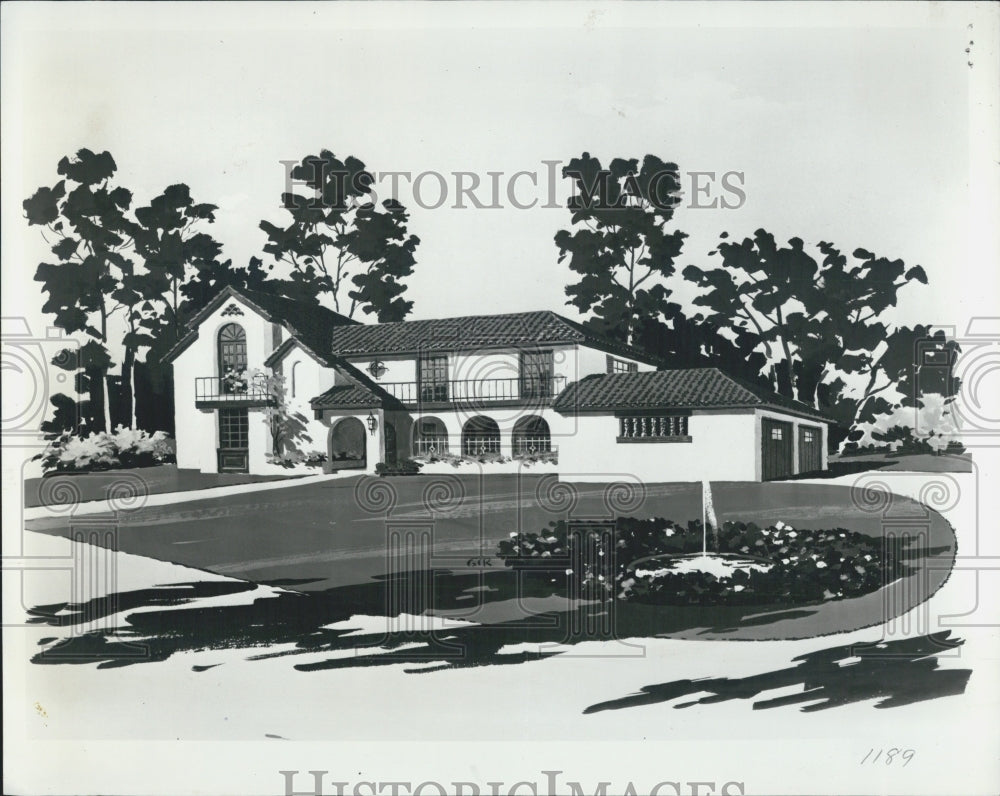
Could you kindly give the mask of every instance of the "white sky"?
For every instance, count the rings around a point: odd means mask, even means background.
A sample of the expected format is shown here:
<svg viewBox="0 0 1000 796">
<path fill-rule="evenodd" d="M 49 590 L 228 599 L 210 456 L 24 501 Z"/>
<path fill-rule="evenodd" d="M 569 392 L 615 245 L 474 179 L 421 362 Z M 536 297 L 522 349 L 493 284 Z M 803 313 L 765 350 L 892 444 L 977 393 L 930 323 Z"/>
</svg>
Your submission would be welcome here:
<svg viewBox="0 0 1000 796">
<path fill-rule="evenodd" d="M 20 202 L 40 185 L 55 183 L 58 158 L 83 146 L 112 152 L 119 166 L 118 180 L 143 204 L 172 182 L 188 182 L 196 199 L 221 206 L 213 232 L 237 265 L 262 251 L 261 218 L 282 222 L 283 161 L 325 148 L 359 157 L 374 171 L 504 171 L 544 171 L 543 160 L 568 160 L 586 150 L 605 160 L 655 154 L 687 171 L 744 171 L 748 201 L 740 211 L 679 209 L 675 223 L 690 234 L 673 286 L 685 291 L 679 272 L 688 263 L 704 264 L 722 229 L 741 237 L 764 225 L 781 239 L 832 240 L 848 252 L 859 246 L 926 267 L 932 287 L 906 290 L 899 320 L 956 325 L 979 310 L 963 285 L 974 258 L 969 249 L 972 112 L 970 86 L 980 73 L 967 65 L 973 8 L 903 5 L 870 9 L 863 24 L 850 24 L 849 4 L 805 9 L 780 3 L 773 6 L 619 5 L 313 5 L 190 7 L 171 4 L 5 4 L 3 53 L 4 131 L 3 314 L 34 314 L 41 300 L 31 276 L 46 248 L 21 218 Z M 453 209 L 450 202 L 437 210 L 416 208 L 406 188 L 400 198 L 411 207 L 410 231 L 421 237 L 416 273 L 409 279 L 414 318 L 547 308 L 575 316 L 562 291 L 572 274 L 558 262 L 552 235 L 569 221 L 565 209 Z M 436 197 L 435 181 L 427 179 L 425 197 Z"/>
</svg>

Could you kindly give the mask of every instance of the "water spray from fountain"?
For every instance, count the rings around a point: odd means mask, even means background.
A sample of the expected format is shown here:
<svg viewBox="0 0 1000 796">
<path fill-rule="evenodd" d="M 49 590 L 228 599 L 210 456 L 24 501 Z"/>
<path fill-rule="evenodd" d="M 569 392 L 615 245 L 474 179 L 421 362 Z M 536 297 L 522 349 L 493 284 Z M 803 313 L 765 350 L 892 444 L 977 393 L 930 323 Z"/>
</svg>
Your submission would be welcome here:
<svg viewBox="0 0 1000 796">
<path fill-rule="evenodd" d="M 710 483 L 708 480 L 702 480 L 702 513 L 703 543 L 702 556 L 708 556 L 707 544 L 708 530 L 709 524 L 713 529 L 713 534 L 717 532 L 718 527 L 718 522 L 715 513 Z"/>
</svg>

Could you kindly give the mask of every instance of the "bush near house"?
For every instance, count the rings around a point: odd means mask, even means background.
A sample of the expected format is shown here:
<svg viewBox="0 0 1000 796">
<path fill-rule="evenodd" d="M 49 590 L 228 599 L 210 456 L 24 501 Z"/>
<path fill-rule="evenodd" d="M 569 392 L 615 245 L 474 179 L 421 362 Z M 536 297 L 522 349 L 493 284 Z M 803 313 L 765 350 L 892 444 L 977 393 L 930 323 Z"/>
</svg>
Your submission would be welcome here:
<svg viewBox="0 0 1000 796">
<path fill-rule="evenodd" d="M 422 466 L 420 462 L 414 461 L 413 459 L 403 458 L 394 463 L 378 462 L 375 467 L 376 474 L 383 477 L 390 476 L 397 476 L 414 475 L 418 474 Z"/>
<path fill-rule="evenodd" d="M 852 597 L 875 591 L 888 581 L 906 574 L 900 549 L 886 546 L 885 540 L 841 528 L 829 530 L 797 530 L 781 522 L 762 528 L 753 523 L 727 522 L 716 532 L 709 530 L 709 551 L 750 560 L 754 567 L 734 569 L 722 576 L 704 571 L 672 571 L 671 558 L 691 557 L 702 552 L 702 523 L 691 521 L 685 526 L 662 518 L 642 519 L 627 517 L 617 519 L 613 529 L 570 527 L 564 521 L 552 522 L 543 532 L 512 533 L 498 544 L 497 554 L 508 567 L 524 571 L 527 576 L 557 583 L 564 582 L 570 594 L 584 598 L 617 599 L 635 602 L 682 605 L 800 603 Z M 650 555 L 663 557 L 634 567 L 629 566 Z"/>
<path fill-rule="evenodd" d="M 95 432 L 85 436 L 79 436 L 69 432 L 63 432 L 49 442 L 45 450 L 33 458 L 41 461 L 44 472 L 79 472 L 98 471 L 119 468 L 136 468 L 174 462 L 173 440 L 161 431 L 150 433 L 137 429 L 130 429 L 119 426 L 113 433 Z"/>
<path fill-rule="evenodd" d="M 301 465 L 319 468 L 327 461 L 327 455 L 318 451 L 287 451 L 280 454 L 272 454 L 267 456 L 267 462 L 287 468 L 293 468 Z"/>
</svg>

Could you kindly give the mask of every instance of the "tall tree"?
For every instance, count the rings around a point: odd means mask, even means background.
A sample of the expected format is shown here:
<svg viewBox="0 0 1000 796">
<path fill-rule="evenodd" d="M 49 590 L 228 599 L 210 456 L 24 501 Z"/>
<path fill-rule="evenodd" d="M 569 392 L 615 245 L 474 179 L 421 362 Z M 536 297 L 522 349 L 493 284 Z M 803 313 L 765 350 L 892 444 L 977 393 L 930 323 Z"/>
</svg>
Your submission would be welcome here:
<svg viewBox="0 0 1000 796">
<path fill-rule="evenodd" d="M 407 287 L 401 280 L 412 274 L 419 238 L 407 232 L 408 213 L 396 199 L 388 199 L 376 207 L 372 186 L 374 179 L 360 160 L 352 156 L 341 161 L 329 150 L 322 150 L 318 156 L 308 155 L 290 171 L 292 179 L 300 183 L 306 193 L 284 192 L 281 200 L 292 219 L 285 227 L 263 220 L 259 226 L 268 235 L 264 251 L 291 267 L 291 279 L 299 296 L 326 304 L 351 318 L 358 311 L 375 315 L 379 322 L 400 321 L 411 311 L 412 302 L 401 298 Z"/>
<path fill-rule="evenodd" d="M 145 297 L 158 303 L 163 309 L 149 317 L 145 325 L 155 337 L 165 337 L 171 345 L 180 338 L 183 325 L 180 310 L 183 299 L 181 287 L 195 271 L 212 266 L 221 253 L 221 245 L 209 234 L 198 229 L 199 224 L 214 222 L 217 206 L 193 201 L 188 185 L 176 184 L 168 187 L 147 205 L 136 209 L 135 214 L 139 227 L 136 237 L 136 250 L 146 270 L 142 289 Z"/>
<path fill-rule="evenodd" d="M 111 295 L 121 287 L 123 275 L 131 270 L 131 261 L 124 255 L 132 241 L 133 225 L 126 217 L 132 198 L 131 192 L 111 182 L 118 168 L 110 153 L 80 149 L 73 160 L 65 156 L 58 162 L 57 173 L 64 178 L 51 187 L 42 187 L 22 203 L 29 225 L 44 227 L 56 261 L 39 263 L 35 277 L 48 297 L 42 310 L 55 315 L 55 324 L 70 334 L 83 332 L 99 345 L 106 357 L 93 357 L 92 386 L 101 394 L 92 396 L 93 403 L 103 406 L 103 427 L 110 431 L 111 425 L 108 373 L 111 363 L 109 348 L 109 325 L 112 315 L 124 306 Z"/>
<path fill-rule="evenodd" d="M 728 241 L 726 232 L 712 255 L 721 255 L 721 266 L 709 270 L 690 265 L 683 270 L 684 278 L 707 290 L 693 301 L 708 310 L 708 320 L 737 334 L 757 336 L 771 366 L 775 388 L 785 395 L 819 407 L 820 385 L 832 378 L 842 359 L 855 352 L 870 352 L 886 336 L 888 328 L 882 316 L 887 308 L 896 304 L 898 291 L 912 280 L 926 283 L 926 276 L 920 265 L 907 269 L 903 261 L 879 257 L 862 249 L 855 249 L 853 265 L 833 244 L 822 242 L 818 247 L 823 257 L 819 262 L 805 250 L 803 240 L 792 237 L 785 248 L 777 245 L 772 234 L 760 228 L 753 237 L 737 242 Z"/>
<path fill-rule="evenodd" d="M 668 301 L 671 292 L 663 282 L 675 272 L 675 260 L 681 251 L 686 233 L 667 229 L 679 200 L 679 173 L 676 165 L 647 154 L 640 167 L 637 159 L 614 158 L 606 170 L 598 159 L 585 152 L 562 169 L 563 176 L 572 180 L 575 190 L 567 205 L 571 213 L 571 229 L 557 231 L 555 242 L 559 250 L 559 263 L 568 260 L 570 270 L 580 275 L 580 280 L 566 287 L 568 303 L 585 313 L 592 313 L 586 324 L 603 334 L 631 343 L 641 320 L 668 315 L 677 308 Z"/>
</svg>

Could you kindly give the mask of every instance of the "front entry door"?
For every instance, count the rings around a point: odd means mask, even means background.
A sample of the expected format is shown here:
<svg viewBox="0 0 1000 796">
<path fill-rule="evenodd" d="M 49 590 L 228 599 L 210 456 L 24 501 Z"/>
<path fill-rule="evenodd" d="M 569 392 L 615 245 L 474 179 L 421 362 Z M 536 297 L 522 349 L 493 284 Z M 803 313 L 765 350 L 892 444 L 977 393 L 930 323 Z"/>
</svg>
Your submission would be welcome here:
<svg viewBox="0 0 1000 796">
<path fill-rule="evenodd" d="M 225 472 L 248 473 L 248 434 L 249 428 L 247 408 L 227 408 L 219 410 L 219 445 L 217 451 L 219 473 Z"/>
<path fill-rule="evenodd" d="M 764 418 L 761 422 L 762 426 L 762 480 L 769 480 L 785 477 L 793 474 L 793 455 L 792 424 Z"/>
</svg>

